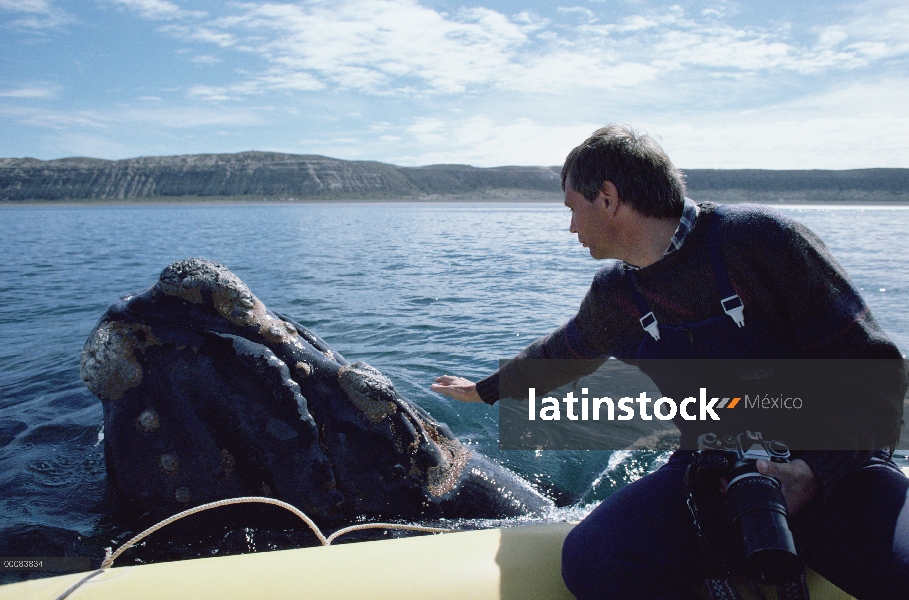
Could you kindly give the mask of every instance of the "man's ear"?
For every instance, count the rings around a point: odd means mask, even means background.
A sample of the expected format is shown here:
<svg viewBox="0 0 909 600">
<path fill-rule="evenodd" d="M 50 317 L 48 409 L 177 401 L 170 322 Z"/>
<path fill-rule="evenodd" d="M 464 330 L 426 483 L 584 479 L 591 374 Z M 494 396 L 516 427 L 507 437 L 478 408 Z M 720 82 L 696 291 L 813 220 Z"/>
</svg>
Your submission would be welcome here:
<svg viewBox="0 0 909 600">
<path fill-rule="evenodd" d="M 601 192 L 604 196 L 604 198 L 607 209 L 614 209 L 617 205 L 620 198 L 616 187 L 610 180 L 606 180 L 601 188 Z"/>
</svg>

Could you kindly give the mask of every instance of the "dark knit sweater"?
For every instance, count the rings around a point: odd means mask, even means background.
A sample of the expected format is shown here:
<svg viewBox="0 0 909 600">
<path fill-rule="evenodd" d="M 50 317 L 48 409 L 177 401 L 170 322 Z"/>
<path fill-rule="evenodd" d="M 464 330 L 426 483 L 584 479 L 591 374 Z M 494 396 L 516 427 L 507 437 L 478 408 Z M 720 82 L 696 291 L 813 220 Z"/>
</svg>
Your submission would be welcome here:
<svg viewBox="0 0 909 600">
<path fill-rule="evenodd" d="M 733 287 L 744 303 L 746 319 L 758 317 L 795 346 L 789 356 L 805 358 L 901 358 L 901 354 L 880 327 L 842 269 L 819 238 L 807 228 L 773 210 L 758 205 L 739 205 L 731 207 L 724 217 L 721 230 L 723 257 Z M 553 333 L 532 343 L 517 356 L 522 359 L 633 358 L 646 333 L 638 322 L 641 315 L 629 290 L 630 267 L 621 261 L 612 261 L 597 273 L 577 315 Z M 660 324 L 679 325 L 722 315 L 720 297 L 707 254 L 707 238 L 710 216 L 717 206 L 705 202 L 695 225 L 680 249 L 648 267 L 634 271 L 637 284 Z M 891 447 L 899 430 L 907 381 L 906 368 L 901 361 L 891 373 L 842 373 L 842 386 L 854 391 L 851 404 L 837 407 L 822 426 L 856 438 L 856 448 Z M 808 462 L 825 489 L 867 460 L 869 452 L 807 452 L 799 457 Z M 476 384 L 481 398 L 490 405 L 499 399 L 501 381 L 509 381 L 508 389 L 525 389 L 534 385 L 511 363 Z M 547 387 L 551 389 L 590 372 L 593 367 L 579 361 L 581 372 L 564 374 L 563 380 Z"/>
</svg>

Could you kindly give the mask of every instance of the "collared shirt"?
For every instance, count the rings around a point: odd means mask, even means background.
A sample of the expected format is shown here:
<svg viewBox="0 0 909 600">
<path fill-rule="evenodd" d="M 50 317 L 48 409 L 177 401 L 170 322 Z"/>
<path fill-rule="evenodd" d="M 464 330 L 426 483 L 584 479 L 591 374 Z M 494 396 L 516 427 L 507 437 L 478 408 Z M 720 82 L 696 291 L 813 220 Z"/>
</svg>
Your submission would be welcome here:
<svg viewBox="0 0 909 600">
<path fill-rule="evenodd" d="M 693 228 L 696 220 L 699 214 L 699 207 L 690 199 L 686 197 L 684 200 L 683 212 L 678 226 L 670 241 L 670 243 L 664 254 L 664 257 L 680 249 L 689 233 Z"/>
<path fill-rule="evenodd" d="M 683 210 L 679 224 L 670 241 L 670 244 L 664 252 L 663 256 L 667 256 L 679 250 L 682 246 L 689 233 L 693 229 L 699 213 L 699 207 L 690 199 L 685 196 Z M 626 263 L 625 268 L 634 270 L 638 270 L 641 268 Z"/>
</svg>

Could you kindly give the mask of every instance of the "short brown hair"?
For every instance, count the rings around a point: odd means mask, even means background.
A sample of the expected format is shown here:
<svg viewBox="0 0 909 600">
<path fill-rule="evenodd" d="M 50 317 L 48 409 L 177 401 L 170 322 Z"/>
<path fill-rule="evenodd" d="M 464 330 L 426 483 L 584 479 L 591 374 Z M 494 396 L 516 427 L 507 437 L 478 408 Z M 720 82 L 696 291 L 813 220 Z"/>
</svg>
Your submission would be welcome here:
<svg viewBox="0 0 909 600">
<path fill-rule="evenodd" d="M 575 148 L 568 154 L 561 172 L 561 184 L 564 191 L 567 184 L 590 201 L 595 199 L 606 181 L 611 181 L 615 186 L 621 199 L 643 215 L 658 218 L 680 217 L 682 213 L 686 191 L 683 174 L 674 166 L 658 143 L 649 136 L 627 127 L 613 124 L 597 130 L 583 143 Z"/>
</svg>

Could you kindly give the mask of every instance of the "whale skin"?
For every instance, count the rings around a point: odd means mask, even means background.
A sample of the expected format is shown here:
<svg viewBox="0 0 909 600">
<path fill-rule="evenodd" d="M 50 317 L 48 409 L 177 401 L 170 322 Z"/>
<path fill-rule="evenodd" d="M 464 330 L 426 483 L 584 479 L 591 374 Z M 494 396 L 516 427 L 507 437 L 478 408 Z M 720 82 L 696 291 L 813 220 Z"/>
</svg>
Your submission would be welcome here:
<svg viewBox="0 0 909 600">
<path fill-rule="evenodd" d="M 80 374 L 88 389 L 100 399 L 103 407 L 105 456 L 109 482 L 119 498 L 144 512 L 164 516 L 207 502 L 239 496 L 267 496 L 289 502 L 323 523 L 361 518 L 439 519 L 444 518 L 502 518 L 541 513 L 553 504 L 512 472 L 465 447 L 445 425 L 399 394 L 390 380 L 378 370 L 362 362 L 351 363 L 298 321 L 268 309 L 234 273 L 218 263 L 193 257 L 167 266 L 151 288 L 113 303 L 90 334 L 80 356 Z"/>
</svg>

